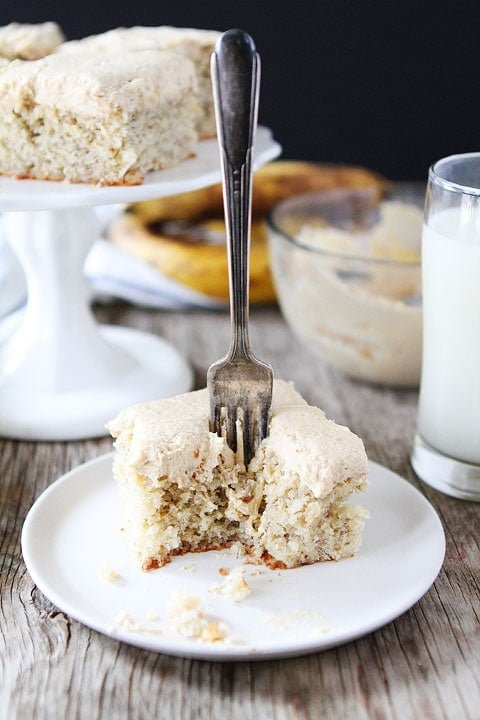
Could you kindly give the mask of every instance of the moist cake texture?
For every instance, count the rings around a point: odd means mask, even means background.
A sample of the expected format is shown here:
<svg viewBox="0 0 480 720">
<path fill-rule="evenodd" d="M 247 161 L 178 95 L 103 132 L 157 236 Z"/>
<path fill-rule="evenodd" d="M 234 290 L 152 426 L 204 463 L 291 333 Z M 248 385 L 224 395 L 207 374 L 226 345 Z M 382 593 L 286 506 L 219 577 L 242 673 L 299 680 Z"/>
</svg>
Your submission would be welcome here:
<svg viewBox="0 0 480 720">
<path fill-rule="evenodd" d="M 13 63 L 0 72 L 0 173 L 20 177 L 104 184 L 137 184 L 143 181 L 145 173 L 176 165 L 194 152 L 197 135 L 195 120 L 197 109 L 195 68 L 189 59 L 176 53 L 157 50 L 140 50 L 132 53 L 119 52 L 99 57 L 80 53 L 55 53 L 37 61 Z"/>
<path fill-rule="evenodd" d="M 366 488 L 367 460 L 362 441 L 348 429 L 329 420 L 319 408 L 308 405 L 289 383 L 275 380 L 269 433 L 247 469 L 239 463 L 225 441 L 209 430 L 209 402 L 207 389 L 126 408 L 108 426 L 115 440 L 113 473 L 119 485 L 126 535 L 144 570 L 163 566 L 175 554 L 224 547 L 237 542 L 257 561 L 264 561 L 271 566 L 288 568 L 324 560 L 335 560 L 353 556 L 359 547 L 367 513 L 361 506 L 346 504 L 351 495 Z"/>
<path fill-rule="evenodd" d="M 217 40 L 222 35 L 219 31 L 165 26 L 150 27 L 146 26 L 133 26 L 135 27 L 113 29 L 101 34 L 89 36 L 80 40 L 71 41 L 61 45 L 58 50 L 62 53 L 88 52 L 100 57 L 113 52 L 127 52 L 150 49 L 157 49 L 174 51 L 190 59 L 194 63 L 197 79 L 197 91 L 198 109 L 196 123 L 200 139 L 216 136 L 216 131 L 210 71 L 210 58 Z"/>
</svg>

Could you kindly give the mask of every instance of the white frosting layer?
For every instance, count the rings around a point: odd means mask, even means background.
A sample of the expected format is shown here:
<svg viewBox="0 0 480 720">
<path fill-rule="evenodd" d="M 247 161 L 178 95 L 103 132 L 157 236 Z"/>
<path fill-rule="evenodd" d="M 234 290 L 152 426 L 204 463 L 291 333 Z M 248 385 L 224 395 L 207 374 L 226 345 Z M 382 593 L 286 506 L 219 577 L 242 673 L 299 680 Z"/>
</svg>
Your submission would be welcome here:
<svg viewBox="0 0 480 720">
<path fill-rule="evenodd" d="M 106 115 L 116 110 L 129 113 L 151 107 L 164 101 L 171 101 L 184 96 L 185 92 L 196 90 L 196 78 L 194 65 L 188 59 L 175 53 L 158 50 L 143 50 L 133 53 L 113 53 L 105 58 L 86 53 L 64 54 L 57 53 L 32 63 L 23 63 L 8 67 L 0 77 L 0 100 L 18 107 L 29 98 L 39 105 L 67 110 L 79 116 Z"/>
<path fill-rule="evenodd" d="M 128 464 L 140 474 L 156 482 L 159 476 L 184 477 L 186 482 L 202 463 L 206 470 L 212 470 L 218 463 L 219 455 L 223 454 L 228 464 L 234 465 L 233 453 L 226 445 L 225 440 L 209 432 L 208 399 L 206 390 L 200 390 L 175 397 L 129 407 L 107 426 L 114 437 L 121 435 L 121 444 L 128 447 Z"/>
<path fill-rule="evenodd" d="M 221 33 L 217 31 L 191 28 L 180 28 L 168 26 L 149 27 L 145 26 L 136 26 L 128 28 L 116 28 L 101 34 L 89 36 L 85 38 L 64 43 L 59 49 L 62 53 L 88 50 L 90 52 L 106 52 L 123 50 L 162 49 L 174 48 L 185 44 L 192 43 L 198 46 L 207 48 L 215 43 Z"/>
<path fill-rule="evenodd" d="M 299 481 L 310 489 L 314 497 L 322 498 L 329 494 L 337 484 L 341 484 L 352 478 L 356 479 L 366 474 L 367 465 L 363 442 L 346 427 L 341 426 L 326 418 L 325 414 L 318 408 L 307 405 L 287 407 L 281 412 L 272 416 L 269 435 L 264 444 L 265 463 L 279 461 L 284 476 L 298 476 Z M 254 459 L 250 468 L 256 470 L 256 463 Z"/>
<path fill-rule="evenodd" d="M 164 474 L 177 478 L 190 478 L 199 465 L 212 468 L 219 464 L 220 455 L 225 459 L 224 465 L 234 466 L 234 456 L 223 439 L 209 431 L 209 404 L 208 391 L 204 389 L 177 397 L 129 407 L 108 425 L 113 437 L 121 436 L 117 442 L 119 451 L 128 446 L 128 453 L 123 459 L 132 469 L 154 481 Z M 326 496 L 336 484 L 363 477 L 367 471 L 367 460 L 362 441 L 347 428 L 334 423 L 318 408 L 308 405 L 289 383 L 275 379 L 269 435 L 250 464 L 250 470 L 255 473 L 265 464 L 275 462 L 281 466 L 283 475 L 295 475 L 318 498 Z"/>
</svg>

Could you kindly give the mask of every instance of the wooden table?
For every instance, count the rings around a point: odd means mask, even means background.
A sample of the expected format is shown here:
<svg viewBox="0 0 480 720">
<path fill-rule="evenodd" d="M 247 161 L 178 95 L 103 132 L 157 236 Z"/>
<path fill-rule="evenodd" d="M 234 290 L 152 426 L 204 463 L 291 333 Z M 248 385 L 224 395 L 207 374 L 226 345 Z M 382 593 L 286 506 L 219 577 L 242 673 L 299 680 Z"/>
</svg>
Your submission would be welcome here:
<svg viewBox="0 0 480 720">
<path fill-rule="evenodd" d="M 165 656 L 132 647 L 96 633 L 58 611 L 33 585 L 22 559 L 19 536 L 26 513 L 39 494 L 62 473 L 111 449 L 110 439 L 62 443 L 0 441 L 0 552 L 1 576 L 0 683 L 0 719 L 86 719 L 134 720 L 141 718 L 254 720 L 312 718 L 327 720 L 402 720 L 411 719 L 478 720 L 480 716 L 480 552 L 479 547 L 480 505 L 451 499 L 418 482 L 408 462 L 416 421 L 417 393 L 369 386 L 351 380 L 318 361 L 292 337 L 276 307 L 252 310 L 252 345 L 260 357 L 271 360 L 277 376 L 293 380 L 307 400 L 323 407 L 329 416 L 362 436 L 370 459 L 396 471 L 421 490 L 438 511 L 446 532 L 447 550 L 444 566 L 435 584 L 412 609 L 373 634 L 335 649 L 295 659 L 253 663 L 212 663 Z M 228 313 L 203 311 L 171 312 L 141 310 L 119 303 L 97 309 L 99 320 L 150 330 L 169 340 L 187 356 L 195 370 L 197 388 L 205 385 L 206 367 L 226 350 L 229 334 Z"/>
</svg>

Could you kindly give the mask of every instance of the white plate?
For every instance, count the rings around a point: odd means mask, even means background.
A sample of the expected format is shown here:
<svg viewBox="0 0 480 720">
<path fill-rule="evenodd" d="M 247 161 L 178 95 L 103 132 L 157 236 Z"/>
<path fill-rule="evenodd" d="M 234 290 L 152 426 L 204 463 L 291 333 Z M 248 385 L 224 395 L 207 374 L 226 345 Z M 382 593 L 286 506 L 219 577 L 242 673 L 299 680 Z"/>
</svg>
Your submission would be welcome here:
<svg viewBox="0 0 480 720">
<path fill-rule="evenodd" d="M 175 167 L 155 172 L 148 173 L 143 184 L 124 186 L 97 186 L 90 184 L 35 180 L 0 177 L 0 211 L 52 209 L 67 207 L 85 207 L 131 202 L 174 195 L 187 191 L 191 191 L 220 182 L 221 176 L 218 144 L 216 139 L 202 141 L 197 144 L 195 156 L 185 160 Z M 273 138 L 270 129 L 260 126 L 256 132 L 254 159 L 255 168 L 276 158 L 281 153 L 281 147 Z"/>
<path fill-rule="evenodd" d="M 399 476 L 377 464 L 370 463 L 370 486 L 360 501 L 370 512 L 361 549 L 356 558 L 335 562 L 320 563 L 291 570 L 270 570 L 262 566 L 245 565 L 245 577 L 251 589 L 251 596 L 238 604 L 229 597 L 211 591 L 212 585 L 224 581 L 218 569 L 238 567 L 243 561 L 228 551 L 191 554 L 175 558 L 163 568 L 147 573 L 140 571 L 122 542 L 120 511 L 116 485 L 111 472 L 112 455 L 108 454 L 78 467 L 55 482 L 35 502 L 25 521 L 22 537 L 23 556 L 33 581 L 58 608 L 91 628 L 133 645 L 172 655 L 212 660 L 248 660 L 294 656 L 330 648 L 367 634 L 395 618 L 408 609 L 428 590 L 441 568 L 445 549 L 444 534 L 438 516 L 422 494 Z M 169 602 L 173 593 L 180 589 L 201 599 L 209 617 L 223 621 L 229 628 L 228 641 L 213 644 L 186 638 L 176 633 L 167 618 Z M 145 631 L 133 632 L 115 624 L 114 618 L 126 611 Z M 99 575 L 102 566 L 108 566 L 119 572 L 120 578 L 110 583 Z M 154 612 L 158 620 L 148 620 Z M 328 625 L 325 632 L 322 617 Z"/>
</svg>

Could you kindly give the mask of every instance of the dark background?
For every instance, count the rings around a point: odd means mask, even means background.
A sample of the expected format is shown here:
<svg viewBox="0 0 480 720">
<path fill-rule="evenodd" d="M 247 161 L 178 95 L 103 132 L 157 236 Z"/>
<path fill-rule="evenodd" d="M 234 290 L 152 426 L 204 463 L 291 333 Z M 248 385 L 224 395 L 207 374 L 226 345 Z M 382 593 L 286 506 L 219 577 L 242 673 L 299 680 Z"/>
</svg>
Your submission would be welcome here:
<svg viewBox="0 0 480 720">
<path fill-rule="evenodd" d="M 272 128 L 283 149 L 283 158 L 365 165 L 395 180 L 423 180 L 432 161 L 449 153 L 479 150 L 480 80 L 480 1 L 443 3 L 428 1 L 368 2 L 364 0 L 271 1 L 249 0 L 173 0 L 169 2 L 142 0 L 83 1 L 58 3 L 51 0 L 0 0 L 0 23 L 57 20 L 70 40 L 120 26 L 162 24 L 223 30 L 237 26 L 251 33 L 262 59 L 260 121 Z"/>
</svg>

